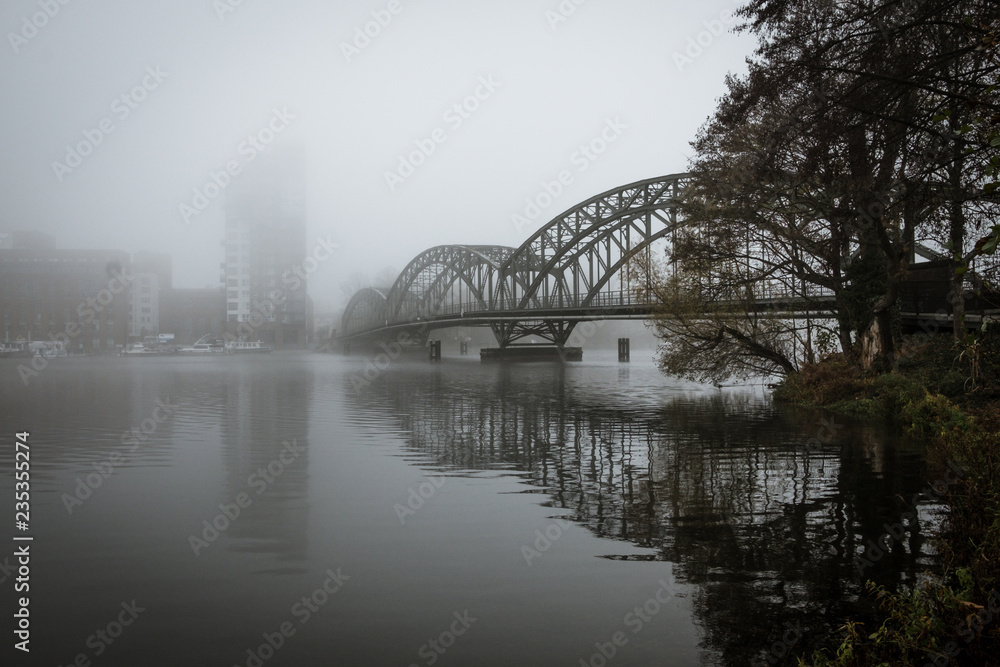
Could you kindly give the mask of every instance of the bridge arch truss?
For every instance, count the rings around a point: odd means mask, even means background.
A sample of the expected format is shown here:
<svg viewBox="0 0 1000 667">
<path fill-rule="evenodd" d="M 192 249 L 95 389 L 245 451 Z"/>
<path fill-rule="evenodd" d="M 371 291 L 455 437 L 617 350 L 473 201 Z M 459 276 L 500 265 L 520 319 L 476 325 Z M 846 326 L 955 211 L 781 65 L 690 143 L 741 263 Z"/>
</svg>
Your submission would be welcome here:
<svg viewBox="0 0 1000 667">
<path fill-rule="evenodd" d="M 449 245 L 433 247 L 419 254 L 405 267 L 391 287 L 383 289 L 366 288 L 355 294 L 344 313 L 341 338 L 384 335 L 393 329 L 421 324 L 433 326 L 490 325 L 501 347 L 516 345 L 529 337 L 538 337 L 564 347 L 578 321 L 623 316 L 644 310 L 644 304 L 635 304 L 622 272 L 629 259 L 659 240 L 669 237 L 678 228 L 677 201 L 686 177 L 685 173 L 644 180 L 610 190 L 572 207 L 543 226 L 518 247 Z"/>
</svg>

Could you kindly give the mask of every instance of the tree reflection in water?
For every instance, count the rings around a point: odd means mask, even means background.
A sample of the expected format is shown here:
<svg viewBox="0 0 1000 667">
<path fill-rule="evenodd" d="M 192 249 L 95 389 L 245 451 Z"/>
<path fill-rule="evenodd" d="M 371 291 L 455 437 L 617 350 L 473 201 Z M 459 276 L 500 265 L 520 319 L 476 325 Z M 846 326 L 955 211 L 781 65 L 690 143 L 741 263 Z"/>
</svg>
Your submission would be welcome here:
<svg viewBox="0 0 1000 667">
<path fill-rule="evenodd" d="M 607 555 L 611 558 L 670 560 L 678 581 L 698 586 L 692 607 L 705 633 L 703 643 L 709 663 L 748 664 L 786 637 L 799 655 L 821 644 L 848 616 L 866 613 L 866 602 L 857 600 L 864 582 L 851 561 L 905 511 L 900 498 L 908 498 L 927 483 L 921 447 L 893 440 L 880 428 L 837 420 L 843 428 L 823 428 L 827 415 L 776 406 L 758 392 L 667 391 L 630 397 L 628 389 L 582 383 L 563 366 L 480 366 L 472 364 L 434 368 L 400 365 L 354 395 L 361 409 L 396 414 L 413 454 L 429 465 L 460 470 L 509 470 L 548 498 L 544 505 L 562 510 L 597 535 L 653 550 L 649 557 Z M 889 586 L 911 580 L 937 564 L 920 530 L 912 532 L 864 576 Z"/>
</svg>

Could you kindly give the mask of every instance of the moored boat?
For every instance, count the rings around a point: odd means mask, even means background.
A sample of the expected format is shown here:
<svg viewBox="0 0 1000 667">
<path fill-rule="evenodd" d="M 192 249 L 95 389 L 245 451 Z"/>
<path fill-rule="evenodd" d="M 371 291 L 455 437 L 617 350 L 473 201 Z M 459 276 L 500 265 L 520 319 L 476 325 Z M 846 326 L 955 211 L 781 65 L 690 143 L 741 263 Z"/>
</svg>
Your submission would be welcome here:
<svg viewBox="0 0 1000 667">
<path fill-rule="evenodd" d="M 16 342 L 4 343 L 0 342 L 0 358 L 32 358 L 33 352 L 28 346 L 27 342 Z"/>
<path fill-rule="evenodd" d="M 119 352 L 119 356 L 140 356 L 144 357 L 151 356 L 161 356 L 177 354 L 178 350 L 172 346 L 152 346 L 141 343 L 128 344 L 124 349 Z"/>
<path fill-rule="evenodd" d="M 178 354 L 185 355 L 197 355 L 220 354 L 224 353 L 225 347 L 222 341 L 216 339 L 210 340 L 211 334 L 206 334 L 200 338 L 191 346 L 183 347 L 178 350 Z"/>
<path fill-rule="evenodd" d="M 48 358 L 63 357 L 67 356 L 67 352 L 62 341 L 33 341 L 28 343 L 28 349 L 30 349 L 33 356 L 45 357 Z"/>
<path fill-rule="evenodd" d="M 229 354 L 258 353 L 268 353 L 272 351 L 271 347 L 259 341 L 230 341 L 225 344 L 225 352 Z"/>
</svg>

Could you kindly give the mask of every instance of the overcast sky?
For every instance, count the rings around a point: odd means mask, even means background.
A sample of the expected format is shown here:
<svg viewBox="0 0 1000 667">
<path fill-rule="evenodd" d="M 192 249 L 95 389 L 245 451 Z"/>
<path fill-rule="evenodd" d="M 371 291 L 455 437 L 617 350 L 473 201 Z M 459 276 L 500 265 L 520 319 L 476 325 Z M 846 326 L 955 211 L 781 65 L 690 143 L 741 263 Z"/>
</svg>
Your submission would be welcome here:
<svg viewBox="0 0 1000 667">
<path fill-rule="evenodd" d="M 358 271 L 373 277 L 387 267 L 399 269 L 426 247 L 449 243 L 519 245 L 535 228 L 581 201 L 617 185 L 684 170 L 696 130 L 713 111 L 727 72 L 742 72 L 754 40 L 730 33 L 736 3 L 725 0 L 690 2 L 650 0 L 510 0 L 499 2 L 432 0 L 154 0 L 142 3 L 122 0 L 5 0 L 0 8 L 3 122 L 0 126 L 0 229 L 35 229 L 56 236 L 60 248 L 104 248 L 171 253 L 177 287 L 202 287 L 219 283 L 224 189 L 212 187 L 212 173 L 224 185 L 227 164 L 238 173 L 251 159 L 280 145 L 304 146 L 307 171 L 308 253 L 330 238 L 340 247 L 310 278 L 310 291 L 320 312 L 346 303 L 339 285 Z M 563 170 L 565 186 L 549 203 L 543 183 L 556 181 Z M 527 200 L 542 204 L 532 220 Z"/>
</svg>

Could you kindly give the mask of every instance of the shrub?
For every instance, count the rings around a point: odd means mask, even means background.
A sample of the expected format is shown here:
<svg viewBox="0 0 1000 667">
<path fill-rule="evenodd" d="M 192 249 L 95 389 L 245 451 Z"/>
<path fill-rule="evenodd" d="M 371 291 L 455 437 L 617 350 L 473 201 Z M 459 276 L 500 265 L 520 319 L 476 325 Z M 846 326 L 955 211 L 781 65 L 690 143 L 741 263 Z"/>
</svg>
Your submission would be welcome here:
<svg viewBox="0 0 1000 667">
<path fill-rule="evenodd" d="M 936 538 L 944 575 L 927 578 L 921 585 L 890 592 L 868 581 L 867 592 L 877 598 L 878 626 L 867 630 L 860 622 L 848 621 L 843 627 L 844 637 L 833 658 L 821 650 L 799 665 L 853 667 L 866 665 L 999 664 L 1000 642 L 1000 552 L 1000 446 L 1000 337 L 995 333 L 978 339 L 978 347 L 957 346 L 949 336 L 905 344 L 895 372 L 879 375 L 865 375 L 842 358 L 827 360 L 786 380 L 775 394 L 775 399 L 826 408 L 861 417 L 891 416 L 899 421 L 904 433 L 927 442 L 928 463 L 942 475 L 949 474 L 948 515 Z M 975 368 L 978 378 L 974 386 L 970 379 Z M 961 475 L 945 473 L 948 469 L 961 471 Z"/>
<path fill-rule="evenodd" d="M 911 400 L 902 406 L 902 415 L 905 426 L 904 431 L 909 435 L 926 439 L 935 439 L 942 438 L 952 435 L 960 436 L 970 429 L 972 424 L 972 419 L 959 410 L 948 398 L 939 394 L 931 394 L 926 391 L 924 396 L 916 400 Z"/>
</svg>

